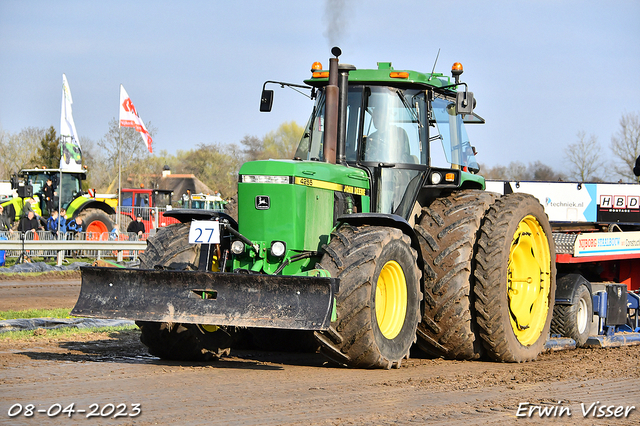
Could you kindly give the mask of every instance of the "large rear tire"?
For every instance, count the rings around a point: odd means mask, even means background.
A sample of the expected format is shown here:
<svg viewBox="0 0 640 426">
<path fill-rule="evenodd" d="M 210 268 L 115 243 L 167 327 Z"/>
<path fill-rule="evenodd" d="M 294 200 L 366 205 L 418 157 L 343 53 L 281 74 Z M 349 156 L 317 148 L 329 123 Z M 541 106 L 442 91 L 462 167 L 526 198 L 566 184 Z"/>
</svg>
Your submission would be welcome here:
<svg viewBox="0 0 640 426">
<path fill-rule="evenodd" d="M 476 299 L 475 303 L 479 330 L 489 357 L 502 362 L 522 362 L 534 360 L 542 350 L 548 336 L 553 310 L 556 285 L 555 251 L 550 227 L 547 216 L 537 199 L 527 194 L 513 193 L 497 199 L 487 213 L 480 231 L 475 273 L 476 281 L 474 288 Z"/>
<path fill-rule="evenodd" d="M 77 214 L 83 221 L 88 240 L 99 240 L 102 234 L 110 232 L 113 228 L 113 223 L 107 214 L 101 210 L 93 208 L 88 208 Z"/>
<path fill-rule="evenodd" d="M 203 361 L 216 360 L 223 356 L 228 354 L 236 336 L 236 329 L 232 327 L 220 327 L 213 325 L 206 325 L 159 322 L 137 321 L 136 323 L 141 330 L 141 342 L 147 346 L 151 354 L 164 359 L 186 361 Z M 180 223 L 161 228 L 155 235 L 147 240 L 147 248 L 140 256 L 140 268 L 145 269 L 163 268 L 177 270 L 197 270 L 200 253 L 200 244 L 189 244 L 188 239 L 190 223 Z"/>
<path fill-rule="evenodd" d="M 423 273 L 424 283 L 423 316 L 417 331 L 417 344 L 424 351 L 430 355 L 452 359 L 479 359 L 483 352 L 482 342 L 477 333 L 477 327 L 475 322 L 473 286 L 474 251 L 481 222 L 487 210 L 496 198 L 498 194 L 477 190 L 455 192 L 449 196 L 438 199 L 429 206 L 422 209 L 423 214 L 415 229 L 419 239 L 424 263 Z"/>
<path fill-rule="evenodd" d="M 410 348 L 416 339 L 416 328 L 419 321 L 421 293 L 419 289 L 420 273 L 417 264 L 417 253 L 410 245 L 410 238 L 397 229 L 373 226 L 353 227 L 346 224 L 334 232 L 329 244 L 324 247 L 325 254 L 318 266 L 329 271 L 332 277 L 340 278 L 340 286 L 336 299 L 337 319 L 328 331 L 316 333 L 323 354 L 333 362 L 351 367 L 364 368 L 398 368 L 403 358 L 408 358 Z"/>
</svg>

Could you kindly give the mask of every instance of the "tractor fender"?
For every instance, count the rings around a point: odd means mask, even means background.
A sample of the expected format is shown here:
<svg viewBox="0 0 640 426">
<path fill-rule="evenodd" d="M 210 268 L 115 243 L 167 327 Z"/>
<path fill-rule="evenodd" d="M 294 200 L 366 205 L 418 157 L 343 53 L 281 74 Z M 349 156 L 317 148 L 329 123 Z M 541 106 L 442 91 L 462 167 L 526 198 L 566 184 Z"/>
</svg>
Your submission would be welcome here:
<svg viewBox="0 0 640 426">
<path fill-rule="evenodd" d="M 96 209 L 104 211 L 108 215 L 112 215 L 116 214 L 115 210 L 111 206 L 104 202 L 90 199 L 82 197 L 77 197 L 79 198 L 74 199 L 67 209 L 67 214 L 71 217 L 75 217 L 81 212 L 87 209 Z"/>
<path fill-rule="evenodd" d="M 394 214 L 374 213 L 355 213 L 337 217 L 338 226 L 343 223 L 355 226 L 360 226 L 364 225 L 390 227 L 399 229 L 406 235 L 410 237 L 411 241 L 411 247 L 416 250 L 418 257 L 418 265 L 421 270 L 423 266 L 423 261 L 419 241 L 413 228 L 403 217 Z"/>
<path fill-rule="evenodd" d="M 165 212 L 163 216 L 175 218 L 182 223 L 186 223 L 195 220 L 211 220 L 218 218 L 226 219 L 234 230 L 238 230 L 238 224 L 232 217 L 225 213 L 211 210 L 175 208 Z"/>
<path fill-rule="evenodd" d="M 573 273 L 560 276 L 557 277 L 556 284 L 555 303 L 558 305 L 571 305 L 577 302 L 576 297 L 576 293 L 580 285 L 584 285 L 589 290 L 590 294 L 593 294 L 590 282 L 583 277 L 582 275 Z"/>
</svg>

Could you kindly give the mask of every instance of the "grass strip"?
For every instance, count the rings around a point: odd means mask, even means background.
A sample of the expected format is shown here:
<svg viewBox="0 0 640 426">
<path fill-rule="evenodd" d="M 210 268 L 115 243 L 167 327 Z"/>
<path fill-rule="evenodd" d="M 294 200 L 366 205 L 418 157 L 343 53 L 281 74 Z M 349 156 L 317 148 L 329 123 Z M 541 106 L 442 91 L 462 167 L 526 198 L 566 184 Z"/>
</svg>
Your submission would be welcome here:
<svg viewBox="0 0 640 426">
<path fill-rule="evenodd" d="M 71 318 L 70 314 L 71 308 L 57 308 L 55 309 L 31 309 L 18 311 L 16 310 L 0 311 L 0 320 L 20 319 L 43 318 Z"/>
<path fill-rule="evenodd" d="M 77 328 L 64 327 L 53 329 L 44 329 L 40 328 L 33 330 L 29 330 L 11 331 L 0 333 L 0 341 L 11 340 L 21 340 L 70 338 L 80 336 L 84 336 L 101 333 L 110 333 L 128 331 L 137 329 L 137 326 L 133 325 L 129 325 L 127 326 L 105 327 Z"/>
</svg>

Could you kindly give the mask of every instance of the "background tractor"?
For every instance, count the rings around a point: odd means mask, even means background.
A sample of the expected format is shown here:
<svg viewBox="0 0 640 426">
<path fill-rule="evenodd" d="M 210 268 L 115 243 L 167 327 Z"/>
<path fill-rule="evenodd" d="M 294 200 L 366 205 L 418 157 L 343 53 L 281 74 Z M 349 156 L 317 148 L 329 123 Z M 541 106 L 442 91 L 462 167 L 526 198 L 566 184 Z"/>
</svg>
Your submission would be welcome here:
<svg viewBox="0 0 640 426">
<path fill-rule="evenodd" d="M 312 336 L 324 355 L 337 364 L 362 368 L 398 368 L 414 343 L 431 355 L 457 359 L 491 358 L 498 361 L 521 362 L 535 359 L 542 349 L 549 332 L 555 292 L 555 252 L 548 219 L 540 203 L 530 195 L 513 193 L 504 195 L 486 192 L 464 124 L 485 122 L 474 113 L 475 99 L 459 79 L 463 66 L 454 63 L 452 79 L 442 74 L 393 69 L 390 62 L 379 62 L 376 69 L 359 69 L 339 62 L 340 49 L 334 48 L 328 71 L 316 62 L 306 85 L 266 82 L 311 91 L 312 113 L 293 159 L 247 162 L 240 168 L 238 188 L 238 222 L 221 212 L 177 208 L 167 213 L 183 222 L 159 229 L 141 258 L 140 269 L 83 268 L 82 290 L 72 315 L 135 319 L 142 330 L 141 338 L 152 354 L 169 359 L 208 359 L 221 357 L 249 331 L 257 341 L 266 333 L 275 348 L 296 342 L 307 344 Z M 260 111 L 270 111 L 273 101 L 273 91 L 263 88 Z"/>
<path fill-rule="evenodd" d="M 86 172 L 69 172 L 56 169 L 24 169 L 11 177 L 12 189 L 17 191 L 18 196 L 2 203 L 6 212 L 13 221 L 18 221 L 22 216 L 26 200 L 33 198 L 36 202 L 32 206 L 35 213 L 44 218 L 50 217 L 44 194 L 44 189 L 48 179 L 51 179 L 57 195 L 54 200 L 54 209 L 58 210 L 58 206 L 66 210 L 68 219 L 71 220 L 78 216 L 82 218 L 87 232 L 97 235 L 102 233 L 111 231 L 114 225 L 109 216 L 115 214 L 114 208 L 102 200 L 96 200 L 86 196 L 82 190 L 82 181 L 86 179 Z"/>
</svg>

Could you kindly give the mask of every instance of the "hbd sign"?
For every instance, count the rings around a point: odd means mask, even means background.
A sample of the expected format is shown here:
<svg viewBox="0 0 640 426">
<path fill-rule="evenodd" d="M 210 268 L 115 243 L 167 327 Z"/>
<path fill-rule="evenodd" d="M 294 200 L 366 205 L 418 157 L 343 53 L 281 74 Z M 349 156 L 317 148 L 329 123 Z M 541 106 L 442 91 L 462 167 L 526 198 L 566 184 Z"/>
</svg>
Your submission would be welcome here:
<svg viewBox="0 0 640 426">
<path fill-rule="evenodd" d="M 600 195 L 600 209 L 638 209 L 640 206 L 640 196 L 608 195 Z"/>
</svg>

